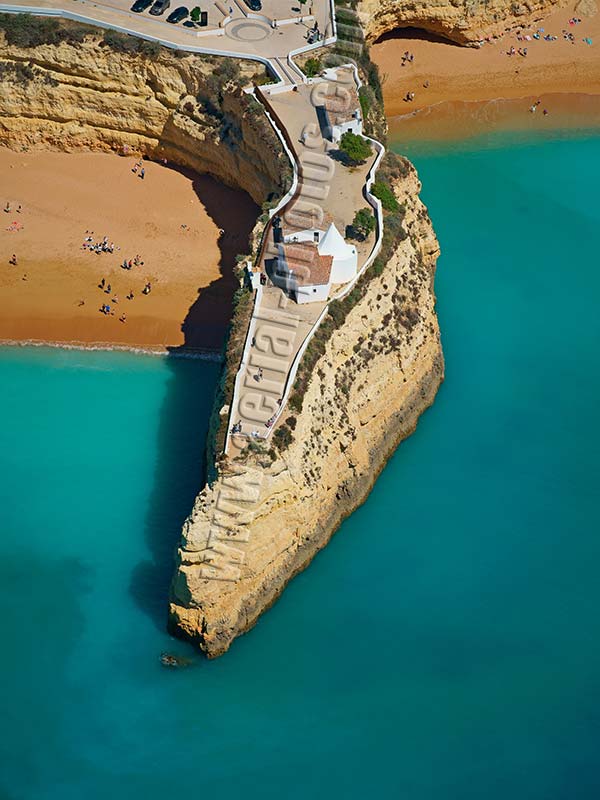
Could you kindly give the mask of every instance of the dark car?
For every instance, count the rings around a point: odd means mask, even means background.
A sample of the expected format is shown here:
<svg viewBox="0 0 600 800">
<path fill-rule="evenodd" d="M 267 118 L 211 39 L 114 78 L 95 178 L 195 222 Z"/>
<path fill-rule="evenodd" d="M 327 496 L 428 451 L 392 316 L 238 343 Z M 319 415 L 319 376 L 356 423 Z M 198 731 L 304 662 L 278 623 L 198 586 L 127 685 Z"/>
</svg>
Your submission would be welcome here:
<svg viewBox="0 0 600 800">
<path fill-rule="evenodd" d="M 138 13 L 145 11 L 148 7 L 152 5 L 153 0 L 136 0 L 132 6 L 131 11 Z"/>
<path fill-rule="evenodd" d="M 261 0 L 245 0 L 245 1 L 249 8 L 253 11 L 261 11 L 262 9 L 262 4 Z"/>
<path fill-rule="evenodd" d="M 182 6 L 177 8 L 168 16 L 166 22 L 174 24 L 178 23 L 184 19 L 190 14 L 187 8 Z"/>
<path fill-rule="evenodd" d="M 149 13 L 156 16 L 163 14 L 170 6 L 170 0 L 156 0 Z"/>
<path fill-rule="evenodd" d="M 187 21 L 183 23 L 183 26 L 187 28 L 196 28 L 196 24 L 195 22 L 191 20 L 187 20 Z"/>
</svg>

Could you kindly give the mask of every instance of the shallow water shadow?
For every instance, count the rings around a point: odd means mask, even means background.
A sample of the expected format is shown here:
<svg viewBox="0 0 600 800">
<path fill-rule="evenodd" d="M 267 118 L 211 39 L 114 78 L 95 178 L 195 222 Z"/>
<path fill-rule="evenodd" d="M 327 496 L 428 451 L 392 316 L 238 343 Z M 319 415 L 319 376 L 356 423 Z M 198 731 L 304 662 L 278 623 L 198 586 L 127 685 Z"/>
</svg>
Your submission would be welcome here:
<svg viewBox="0 0 600 800">
<path fill-rule="evenodd" d="M 220 184 L 212 178 L 181 169 L 193 182 L 194 190 L 211 218 L 224 232 L 219 241 L 220 256 L 219 267 L 220 277 L 198 291 L 198 296 L 188 311 L 182 325 L 185 340 L 183 345 L 171 348 L 167 363 L 169 373 L 157 431 L 156 464 L 153 485 L 145 517 L 145 537 L 150 556 L 134 566 L 129 591 L 137 605 L 150 616 L 161 632 L 165 630 L 169 589 L 174 567 L 174 553 L 180 538 L 182 524 L 190 512 L 195 498 L 205 482 L 204 456 L 208 424 L 216 385 L 221 367 L 219 362 L 196 358 L 181 358 L 176 356 L 201 351 L 221 352 L 230 317 L 232 296 L 238 285 L 234 276 L 235 256 L 248 250 L 248 239 L 260 210 L 247 194 Z"/>
<path fill-rule="evenodd" d="M 174 566 L 174 552 L 180 537 L 182 524 L 192 508 L 194 500 L 205 481 L 204 452 L 209 416 L 221 364 L 200 359 L 171 358 L 167 360 L 169 372 L 164 400 L 160 412 L 154 481 L 145 517 L 145 539 L 150 555 L 135 566 L 131 577 L 130 592 L 137 605 L 151 617 L 161 631 L 165 630 L 169 588 Z"/>
<path fill-rule="evenodd" d="M 399 27 L 385 33 L 374 42 L 378 44 L 388 41 L 396 41 L 415 40 L 447 45 L 462 48 L 463 46 L 441 35 L 422 28 L 408 26 L 404 27 Z"/>
</svg>

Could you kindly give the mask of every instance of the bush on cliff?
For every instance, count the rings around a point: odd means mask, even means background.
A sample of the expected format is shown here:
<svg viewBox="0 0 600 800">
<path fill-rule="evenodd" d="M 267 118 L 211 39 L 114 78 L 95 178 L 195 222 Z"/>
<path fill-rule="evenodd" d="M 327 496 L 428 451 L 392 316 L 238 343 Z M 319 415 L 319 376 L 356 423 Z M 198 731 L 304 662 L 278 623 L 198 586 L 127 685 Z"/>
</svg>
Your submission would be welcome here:
<svg viewBox="0 0 600 800">
<path fill-rule="evenodd" d="M 59 21 L 55 19 L 34 16 L 30 14 L 0 14 L 0 30 L 4 31 L 7 44 L 25 48 L 31 48 L 46 44 L 57 45 L 62 42 L 73 43 L 81 43 L 86 36 L 96 31 L 90 26 Z"/>
<path fill-rule="evenodd" d="M 111 30 L 106 30 L 103 35 L 103 44 L 109 47 L 116 52 L 134 55 L 141 55 L 153 58 L 157 57 L 161 51 L 161 46 L 156 42 L 147 41 L 139 38 Z"/>
<path fill-rule="evenodd" d="M 378 198 L 381 202 L 384 210 L 390 212 L 396 212 L 399 208 L 399 204 L 389 184 L 381 180 L 377 180 L 373 185 L 371 189 L 371 194 Z"/>
</svg>

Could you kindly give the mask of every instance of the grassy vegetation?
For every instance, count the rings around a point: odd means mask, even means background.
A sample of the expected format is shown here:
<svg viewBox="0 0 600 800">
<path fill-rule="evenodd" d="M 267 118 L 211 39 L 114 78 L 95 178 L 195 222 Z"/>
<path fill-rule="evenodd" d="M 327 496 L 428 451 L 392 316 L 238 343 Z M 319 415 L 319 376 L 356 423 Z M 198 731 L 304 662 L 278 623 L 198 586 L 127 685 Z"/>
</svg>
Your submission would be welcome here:
<svg viewBox="0 0 600 800">
<path fill-rule="evenodd" d="M 304 71 L 306 75 L 310 78 L 319 75 L 322 69 L 322 63 L 320 57 L 310 57 L 304 65 Z"/>
<path fill-rule="evenodd" d="M 399 204 L 389 183 L 384 179 L 375 181 L 371 189 L 371 194 L 378 198 L 381 202 L 384 210 L 390 212 L 394 212 L 398 210 Z"/>
<path fill-rule="evenodd" d="M 147 41 L 139 38 L 111 30 L 107 30 L 103 32 L 102 45 L 107 46 L 115 52 L 132 55 L 140 55 L 152 58 L 157 58 L 160 54 L 162 49 L 161 45 L 156 42 Z"/>
<path fill-rule="evenodd" d="M 63 42 L 74 44 L 81 43 L 87 35 L 96 33 L 95 28 L 77 23 L 63 22 L 55 19 L 35 16 L 28 14 L 0 14 L 0 28 L 4 33 L 8 44 L 25 48 L 32 48 L 42 45 L 57 45 Z"/>
</svg>

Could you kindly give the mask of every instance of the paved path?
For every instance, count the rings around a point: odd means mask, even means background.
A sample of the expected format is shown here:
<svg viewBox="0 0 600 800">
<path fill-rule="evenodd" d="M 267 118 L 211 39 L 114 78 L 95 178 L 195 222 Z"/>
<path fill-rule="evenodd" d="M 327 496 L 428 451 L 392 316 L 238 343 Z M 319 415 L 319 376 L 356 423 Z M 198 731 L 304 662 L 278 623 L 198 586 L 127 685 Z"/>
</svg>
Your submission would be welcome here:
<svg viewBox="0 0 600 800">
<path fill-rule="evenodd" d="M 279 214 L 284 235 L 289 235 L 305 229 L 314 227 L 325 230 L 332 221 L 343 235 L 359 209 L 369 205 L 363 193 L 367 175 L 375 160 L 376 153 L 363 165 L 350 169 L 335 158 L 337 146 L 324 139 L 320 132 L 317 110 L 325 95 L 332 95 L 351 84 L 356 102 L 354 71 L 339 69 L 331 80 L 318 79 L 310 85 L 297 85 L 296 90 L 280 93 L 268 87 L 259 87 L 258 94 L 283 131 L 287 132 L 290 148 L 299 168 L 298 188 L 294 196 Z M 249 436 L 256 441 L 269 437 L 281 421 L 290 416 L 280 402 L 284 400 L 291 368 L 300 350 L 324 311 L 326 304 L 316 302 L 299 305 L 292 301 L 278 288 L 270 287 L 263 290 L 257 299 L 249 333 L 249 344 L 243 358 L 230 416 L 231 426 L 237 431 L 229 441 L 228 450 L 230 456 L 245 446 Z M 264 274 L 273 274 L 269 262 L 277 253 L 273 229 L 271 225 L 266 232 L 263 253 L 257 265 Z M 374 236 L 358 247 L 359 270 L 373 250 Z M 306 207 L 311 207 L 321 214 L 321 220 L 314 225 L 306 224 Z"/>
</svg>

